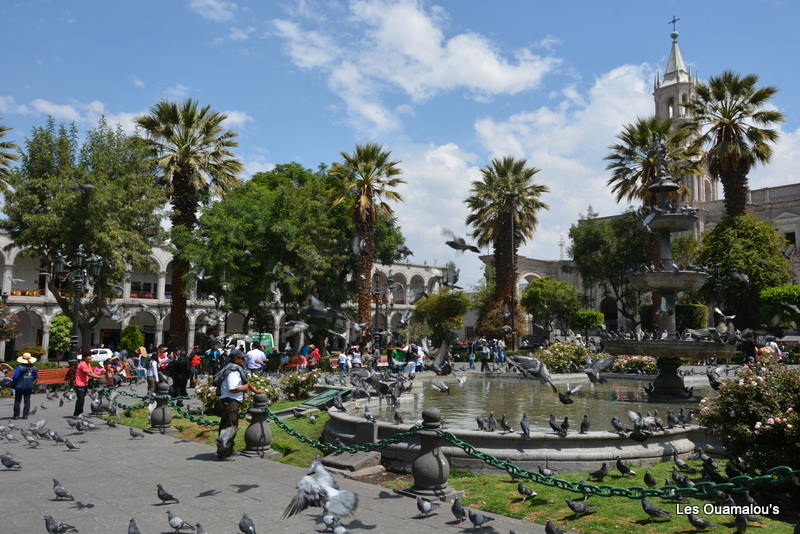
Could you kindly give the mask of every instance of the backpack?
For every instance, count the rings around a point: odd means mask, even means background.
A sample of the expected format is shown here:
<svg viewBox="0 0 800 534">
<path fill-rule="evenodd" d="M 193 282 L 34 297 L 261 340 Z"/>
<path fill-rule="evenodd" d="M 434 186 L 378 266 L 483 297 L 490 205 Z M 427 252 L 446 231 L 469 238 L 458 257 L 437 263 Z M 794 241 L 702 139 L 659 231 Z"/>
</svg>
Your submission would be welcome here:
<svg viewBox="0 0 800 534">
<path fill-rule="evenodd" d="M 215 386 L 215 394 L 219 397 L 222 393 L 222 385 L 225 381 L 227 377 L 230 373 L 235 371 L 240 372 L 235 368 L 239 366 L 235 364 L 227 364 L 224 368 L 214 375 L 214 377 L 212 381 L 212 385 Z"/>
<path fill-rule="evenodd" d="M 34 386 L 33 367 L 27 369 L 24 373 L 20 375 L 13 388 L 22 391 L 33 390 Z"/>
</svg>

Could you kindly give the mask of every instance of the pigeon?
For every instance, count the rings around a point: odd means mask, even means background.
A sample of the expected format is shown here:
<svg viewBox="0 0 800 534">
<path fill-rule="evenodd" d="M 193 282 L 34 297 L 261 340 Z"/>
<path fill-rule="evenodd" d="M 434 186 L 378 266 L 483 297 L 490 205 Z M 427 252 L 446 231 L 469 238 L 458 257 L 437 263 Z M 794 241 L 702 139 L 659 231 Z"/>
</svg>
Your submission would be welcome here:
<svg viewBox="0 0 800 534">
<path fill-rule="evenodd" d="M 735 515 L 734 520 L 734 525 L 738 534 L 743 534 L 747 531 L 748 521 L 745 515 L 740 513 Z"/>
<path fill-rule="evenodd" d="M 565 437 L 566 433 L 562 427 L 557 424 L 559 423 L 556 422 L 554 414 L 550 414 L 550 416 L 549 423 L 552 430 L 557 434 Z"/>
<path fill-rule="evenodd" d="M 495 519 L 475 512 L 468 508 L 468 518 L 472 523 L 474 528 L 479 528 L 482 532 L 483 525 L 488 522 Z"/>
<path fill-rule="evenodd" d="M 143 438 L 144 436 L 144 434 L 139 432 L 137 432 L 131 427 L 129 431 L 131 438 L 132 439 Z"/>
<path fill-rule="evenodd" d="M 688 519 L 691 525 L 695 527 L 698 531 L 703 530 L 707 528 L 717 528 L 718 526 L 712 523 L 706 519 L 698 516 L 692 513 L 688 514 Z"/>
<path fill-rule="evenodd" d="M 431 380 L 430 384 L 432 389 L 450 394 L 450 390 L 448 386 L 443 382 L 439 380 Z"/>
<path fill-rule="evenodd" d="M 617 470 L 624 475 L 628 476 L 629 475 L 636 475 L 636 472 L 632 470 L 626 465 L 622 461 L 620 456 L 616 456 L 616 466 Z"/>
<path fill-rule="evenodd" d="M 465 385 L 467 378 L 466 376 L 456 376 L 456 378 L 458 382 L 460 388 L 462 389 L 466 386 Z"/>
<path fill-rule="evenodd" d="M 333 400 L 333 404 L 336 409 L 342 412 L 346 412 L 347 410 L 344 405 L 341 396 L 337 394 L 334 398 Z"/>
<path fill-rule="evenodd" d="M 140 530 L 138 528 L 133 517 L 129 518 L 128 534 L 142 534 Z"/>
<path fill-rule="evenodd" d="M 53 479 L 53 490 L 56 496 L 56 500 L 67 499 L 73 501 L 74 497 L 67 491 L 65 487 L 60 484 L 58 480 Z"/>
<path fill-rule="evenodd" d="M 308 417 L 309 421 L 312 425 L 316 425 L 318 423 L 314 414 L 310 414 Z"/>
<path fill-rule="evenodd" d="M 367 421 L 374 424 L 376 423 L 376 419 L 371 411 L 368 406 L 365 406 L 364 411 L 364 416 Z"/>
<path fill-rule="evenodd" d="M 527 413 L 523 413 L 523 416 L 520 422 L 520 426 L 525 439 L 530 440 L 530 425 L 528 420 Z"/>
<path fill-rule="evenodd" d="M 446 229 L 442 229 L 442 235 L 450 238 L 445 243 L 445 244 L 459 252 L 463 253 L 464 251 L 469 250 L 476 253 L 480 253 L 480 249 L 473 245 L 467 244 L 464 238 L 456 235 L 451 231 Z"/>
<path fill-rule="evenodd" d="M 524 374 L 530 373 L 534 378 L 538 378 L 542 384 L 549 384 L 555 393 L 558 393 L 557 387 L 553 384 L 551 375 L 546 365 L 536 358 L 532 357 L 515 356 L 514 359 L 518 368 L 522 370 Z"/>
<path fill-rule="evenodd" d="M 666 517 L 667 518 L 672 518 L 673 516 L 667 512 L 655 506 L 648 501 L 644 498 L 642 498 L 642 507 L 645 512 L 650 516 L 651 521 L 656 518 Z"/>
<path fill-rule="evenodd" d="M 5 466 L 7 471 L 13 469 L 17 469 L 17 470 L 21 469 L 20 462 L 16 461 L 10 453 L 5 454 L 0 456 L 0 462 Z"/>
<path fill-rule="evenodd" d="M 201 523 L 199 523 L 199 522 L 195 524 L 197 534 L 207 534 L 207 532 Z"/>
<path fill-rule="evenodd" d="M 589 474 L 588 480 L 593 481 L 598 481 L 602 482 L 604 478 L 608 473 L 609 471 L 607 463 L 604 462 L 601 467 L 601 468 Z"/>
<path fill-rule="evenodd" d="M 256 534 L 255 526 L 253 520 L 248 516 L 246 512 L 244 512 L 242 517 L 239 523 L 239 530 L 244 534 Z"/>
<path fill-rule="evenodd" d="M 495 432 L 497 423 L 496 419 L 494 416 L 493 412 L 490 412 L 490 416 L 489 417 L 486 421 L 486 423 L 490 432 Z"/>
<path fill-rule="evenodd" d="M 73 444 L 69 439 L 65 439 L 64 442 L 66 446 L 69 451 L 78 450 L 80 450 L 80 448 Z"/>
<path fill-rule="evenodd" d="M 351 531 L 346 528 L 339 520 L 338 518 L 334 518 L 334 520 L 331 525 L 333 534 L 351 534 Z"/>
<path fill-rule="evenodd" d="M 588 431 L 590 427 L 590 423 L 589 419 L 588 414 L 585 414 L 583 419 L 580 425 L 580 434 L 586 434 Z"/>
<path fill-rule="evenodd" d="M 434 510 L 441 507 L 441 505 L 437 503 L 434 503 L 420 496 L 416 496 L 416 504 L 420 514 L 426 517 Z"/>
<path fill-rule="evenodd" d="M 547 518 L 547 522 L 545 528 L 545 533 L 548 534 L 564 534 L 564 531 L 557 526 L 552 521 L 550 518 Z"/>
<path fill-rule="evenodd" d="M 674 456 L 674 463 L 680 470 L 692 473 L 696 473 L 697 471 L 695 468 L 687 464 L 682 460 L 678 456 L 676 451 L 673 456 Z"/>
<path fill-rule="evenodd" d="M 157 484 L 157 494 L 158 498 L 162 501 L 162 504 L 165 504 L 170 501 L 175 503 L 179 503 L 180 501 L 168 492 L 164 490 L 161 484 Z"/>
<path fill-rule="evenodd" d="M 601 372 L 608 370 L 612 365 L 616 357 L 609 357 L 603 358 L 593 361 L 588 356 L 587 361 L 587 367 L 584 371 L 592 384 L 605 383 L 605 378 L 601 377 Z"/>
<path fill-rule="evenodd" d="M 505 412 L 501 419 L 501 420 L 500 424 L 502 429 L 507 433 L 513 432 L 512 428 L 508 422 L 506 416 Z"/>
<path fill-rule="evenodd" d="M 325 508 L 337 516 L 346 517 L 351 515 L 356 511 L 358 503 L 358 496 L 351 491 L 341 490 L 332 475 L 326 471 L 321 462 L 321 458 L 318 454 L 306 474 L 297 484 L 297 492 L 283 513 L 281 520 L 288 518 L 312 506 Z"/>
<path fill-rule="evenodd" d="M 564 420 L 560 426 L 563 432 L 563 436 L 567 437 L 568 433 L 569 425 L 568 416 L 564 418 Z"/>
<path fill-rule="evenodd" d="M 568 382 L 566 392 L 562 393 L 560 392 L 558 393 L 559 401 L 563 404 L 568 405 L 574 403 L 574 400 L 570 397 L 579 390 L 582 386 L 582 384 L 577 385 L 576 387 L 570 389 L 570 385 Z"/>
<path fill-rule="evenodd" d="M 651 489 L 655 487 L 657 485 L 657 481 L 656 480 L 652 475 L 649 470 L 647 470 L 644 476 L 644 482 L 647 487 Z"/>
<path fill-rule="evenodd" d="M 62 522 L 56 521 L 49 515 L 45 515 L 44 518 L 47 532 L 51 534 L 58 534 L 68 532 L 78 532 L 78 529 L 75 527 Z"/>
<path fill-rule="evenodd" d="M 591 511 L 599 509 L 599 506 L 594 505 L 590 505 L 583 502 L 573 501 L 569 499 L 565 499 L 566 503 L 569 507 L 575 514 L 575 520 L 579 519 L 583 515 Z"/>
<path fill-rule="evenodd" d="M 478 426 L 478 430 L 483 431 L 485 430 L 485 423 L 483 418 L 477 415 L 476 420 Z"/>
<path fill-rule="evenodd" d="M 611 421 L 611 423 L 615 431 L 623 435 L 627 435 L 627 433 L 621 421 L 618 417 L 614 416 Z"/>
<path fill-rule="evenodd" d="M 190 530 L 194 531 L 195 527 L 182 520 L 181 518 L 172 514 L 171 511 L 167 511 L 169 525 L 173 528 L 175 532 L 179 532 L 181 530 Z"/>
<path fill-rule="evenodd" d="M 468 517 L 467 513 L 460 501 L 460 497 L 456 497 L 451 508 L 451 510 L 456 520 L 458 525 L 462 524 Z"/>
<path fill-rule="evenodd" d="M 538 495 L 537 492 L 523 485 L 521 481 L 518 484 L 518 490 L 519 494 L 523 496 L 522 502 L 526 502 L 525 501 L 527 497 L 532 497 Z"/>
<path fill-rule="evenodd" d="M 403 419 L 397 411 L 395 411 L 394 414 L 393 418 L 396 424 L 402 424 L 404 423 Z"/>
<path fill-rule="evenodd" d="M 538 472 L 542 475 L 544 476 L 551 477 L 559 474 L 558 471 L 547 468 L 542 468 L 541 465 L 537 465 Z"/>
</svg>

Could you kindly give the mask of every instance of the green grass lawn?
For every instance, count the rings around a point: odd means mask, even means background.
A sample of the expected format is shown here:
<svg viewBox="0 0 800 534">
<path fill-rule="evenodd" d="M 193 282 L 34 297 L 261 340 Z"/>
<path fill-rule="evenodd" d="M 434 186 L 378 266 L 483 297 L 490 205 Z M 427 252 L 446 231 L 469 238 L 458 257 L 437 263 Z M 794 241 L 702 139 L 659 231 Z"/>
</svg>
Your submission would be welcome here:
<svg viewBox="0 0 800 534">
<path fill-rule="evenodd" d="M 522 482 L 539 494 L 523 502 L 517 490 L 517 482 L 512 482 L 508 474 L 478 475 L 453 470 L 449 480 L 450 487 L 465 492 L 462 504 L 493 513 L 545 525 L 550 517 L 559 527 L 580 533 L 659 534 L 686 533 L 695 532 L 685 515 L 677 515 L 678 504 L 655 498 L 648 499 L 652 504 L 674 515 L 673 519 L 659 519 L 651 522 L 643 510 L 640 501 L 621 497 L 590 497 L 587 502 L 601 507 L 576 520 L 564 499 L 581 500 L 582 495 L 529 481 Z M 320 451 L 294 438 L 271 422 L 270 427 L 273 434 L 272 448 L 281 454 L 276 461 L 306 468 Z M 180 437 L 214 446 L 218 428 L 200 426 L 175 413 L 171 424 L 180 431 Z M 290 418 L 284 422 L 291 428 L 310 438 L 320 439 L 323 425 L 330 418 L 324 411 L 316 414 L 318 424 L 312 425 L 307 418 Z M 690 499 L 690 505 L 700 506 L 700 515 L 720 527 L 707 532 L 735 532 L 732 515 L 705 515 L 702 511 L 708 500 Z M 765 534 L 785 534 L 793 532 L 794 525 L 778 520 L 762 518 L 764 525 L 750 524 L 747 531 Z M 631 477 L 623 476 L 614 470 L 606 476 L 603 484 L 618 487 L 644 486 L 644 468 L 636 468 L 637 476 Z M 123 424 L 139 428 L 149 427 L 147 408 L 123 414 Z M 671 475 L 673 463 L 665 462 L 649 468 L 653 476 L 660 482 Z M 411 486 L 410 476 L 402 480 L 386 482 L 385 487 L 392 489 L 401 489 Z M 236 449 L 244 449 L 244 432 L 248 423 L 242 419 L 236 441 Z M 581 477 L 587 478 L 587 473 L 558 475 L 560 479 L 577 482 Z M 271 409 L 280 410 L 300 403 L 283 401 L 275 404 Z M 700 475 L 689 475 L 695 482 L 700 481 Z M 219 417 L 208 417 L 208 421 L 218 421 Z M 700 462 L 690 462 L 699 468 Z"/>
</svg>

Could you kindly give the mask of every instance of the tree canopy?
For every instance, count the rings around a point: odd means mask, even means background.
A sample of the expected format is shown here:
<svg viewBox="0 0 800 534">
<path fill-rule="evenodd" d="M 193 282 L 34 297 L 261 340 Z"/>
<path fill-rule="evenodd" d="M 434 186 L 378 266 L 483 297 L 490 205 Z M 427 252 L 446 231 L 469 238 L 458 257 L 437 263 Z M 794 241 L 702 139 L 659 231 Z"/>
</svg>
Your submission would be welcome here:
<svg viewBox="0 0 800 534">
<path fill-rule="evenodd" d="M 81 145 L 76 125 L 56 125 L 51 117 L 45 126 L 34 128 L 22 154 L 20 166 L 8 179 L 13 188 L 7 193 L 0 227 L 8 232 L 14 246 L 24 249 L 24 254 L 42 258 L 46 268 L 59 250 L 68 259 L 72 259 L 81 244 L 87 255 L 96 254 L 105 260 L 93 288 L 93 294 L 83 305 L 79 324 L 84 346 L 89 346 L 91 330 L 101 319 L 108 300 L 116 296 L 110 285 L 120 285 L 131 266 L 144 267 L 151 265 L 150 253 L 153 242 L 162 233 L 159 212 L 165 201 L 163 191 L 153 187 L 153 167 L 145 145 L 141 140 L 125 134 L 120 127 L 112 128 L 102 118 L 96 128 L 89 131 Z M 75 293 L 70 284 L 63 283 L 57 272 L 47 282 L 64 315 L 71 316 Z M 62 297 L 59 286 L 67 290 Z"/>
<path fill-rule="evenodd" d="M 794 278 L 790 262 L 782 253 L 788 243 L 769 221 L 759 221 L 752 213 L 733 217 L 726 217 L 712 230 L 703 234 L 698 260 L 702 264 L 709 266 L 711 275 L 705 287 L 701 290 L 704 298 L 710 302 L 716 301 L 716 272 L 715 265 L 719 263 L 722 303 L 722 310 L 728 315 L 736 315 L 735 322 L 737 328 L 760 328 L 766 318 L 762 317 L 759 305 L 761 292 L 766 289 L 783 285 Z M 745 283 L 737 273 L 748 277 L 750 283 Z"/>
<path fill-rule="evenodd" d="M 639 322 L 637 314 L 641 302 L 642 294 L 630 285 L 628 278 L 629 269 L 637 268 L 648 262 L 648 235 L 639 228 L 634 219 L 631 210 L 611 219 L 598 220 L 597 215 L 590 207 L 586 216 L 570 228 L 570 238 L 572 242 L 568 250 L 568 254 L 574 265 L 563 267 L 568 272 L 575 272 L 579 274 L 585 287 L 596 285 L 600 288 L 603 298 L 611 299 L 616 305 L 619 311 L 627 320 L 631 329 L 635 329 Z"/>
<path fill-rule="evenodd" d="M 545 337 L 549 337 L 556 325 L 560 323 L 561 329 L 567 329 L 582 305 L 580 293 L 574 285 L 559 281 L 551 277 L 543 277 L 530 283 L 521 297 L 520 302 L 530 315 L 533 322 L 540 324 Z"/>
<path fill-rule="evenodd" d="M 413 322 L 427 325 L 430 329 L 433 346 L 437 347 L 443 342 L 452 342 L 455 337 L 454 331 L 463 327 L 463 318 L 470 306 L 470 300 L 463 291 L 452 291 L 444 286 L 439 292 L 417 302 L 413 314 Z"/>
</svg>

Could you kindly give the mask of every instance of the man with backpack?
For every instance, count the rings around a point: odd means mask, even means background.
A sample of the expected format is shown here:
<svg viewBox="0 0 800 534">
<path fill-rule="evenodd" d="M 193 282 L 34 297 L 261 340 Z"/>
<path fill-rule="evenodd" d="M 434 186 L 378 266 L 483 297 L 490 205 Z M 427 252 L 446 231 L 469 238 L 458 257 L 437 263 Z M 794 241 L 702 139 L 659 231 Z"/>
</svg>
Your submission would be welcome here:
<svg viewBox="0 0 800 534">
<path fill-rule="evenodd" d="M 246 360 L 246 356 L 240 349 L 232 348 L 228 356 L 231 362 L 221 369 L 219 373 L 214 377 L 213 384 L 217 387 L 217 391 L 220 398 L 220 420 L 217 456 L 217 460 L 224 460 L 239 453 L 233 451 L 235 436 L 238 429 L 240 407 L 248 391 L 258 394 L 265 392 L 255 388 L 249 380 L 244 367 Z M 234 428 L 233 432 L 228 439 L 223 442 L 223 431 L 228 428 Z M 230 433 L 226 432 L 226 436 Z"/>
</svg>

